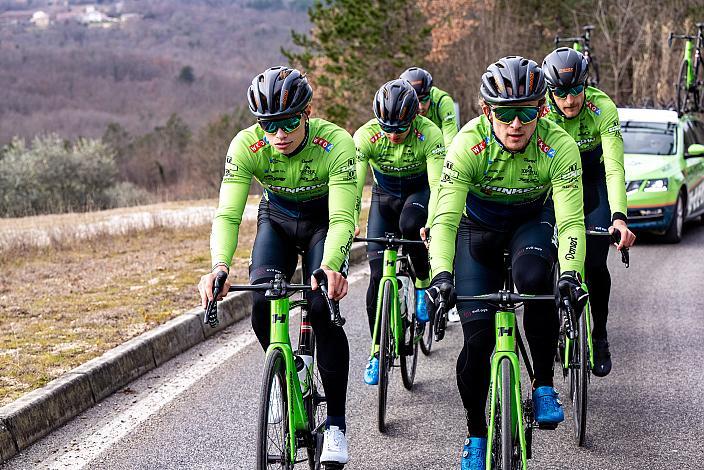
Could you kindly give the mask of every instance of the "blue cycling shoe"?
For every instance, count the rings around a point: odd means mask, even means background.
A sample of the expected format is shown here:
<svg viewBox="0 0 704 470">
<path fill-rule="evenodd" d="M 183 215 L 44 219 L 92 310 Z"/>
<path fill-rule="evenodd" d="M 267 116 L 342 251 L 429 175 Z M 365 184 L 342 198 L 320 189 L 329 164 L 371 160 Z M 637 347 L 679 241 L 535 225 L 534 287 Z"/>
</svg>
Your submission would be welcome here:
<svg viewBox="0 0 704 470">
<path fill-rule="evenodd" d="M 486 466 L 486 458 L 487 438 L 470 437 L 465 439 L 463 449 L 461 463 L 461 470 L 485 470 Z"/>
<path fill-rule="evenodd" d="M 562 408 L 562 404 L 555 389 L 550 386 L 542 386 L 535 389 L 532 394 L 534 408 L 535 420 L 540 424 L 557 424 L 564 421 L 564 413 Z"/>
<path fill-rule="evenodd" d="M 364 382 L 369 385 L 377 385 L 379 380 L 379 358 L 375 355 L 370 358 L 368 365 L 365 370 L 364 377 Z"/>
<path fill-rule="evenodd" d="M 426 288 L 415 288 L 416 304 L 416 318 L 419 323 L 424 323 L 428 322 L 429 318 L 428 314 L 426 301 L 425 294 Z"/>
</svg>

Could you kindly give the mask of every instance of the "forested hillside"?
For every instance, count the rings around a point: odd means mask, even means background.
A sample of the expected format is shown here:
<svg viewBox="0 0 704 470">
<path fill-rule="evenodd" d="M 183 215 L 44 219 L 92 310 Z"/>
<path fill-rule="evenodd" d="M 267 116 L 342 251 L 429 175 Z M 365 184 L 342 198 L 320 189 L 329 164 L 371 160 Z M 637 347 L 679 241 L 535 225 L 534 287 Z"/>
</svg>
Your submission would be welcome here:
<svg viewBox="0 0 704 470">
<path fill-rule="evenodd" d="M 55 132 L 66 138 L 81 136 L 100 137 L 110 122 L 118 123 L 130 133 L 144 133 L 165 122 L 172 113 L 178 113 L 189 126 L 197 128 L 212 118 L 241 104 L 247 84 L 253 75 L 266 67 L 284 61 L 279 48 L 290 44 L 290 28 L 307 29 L 306 1 L 244 0 L 193 0 L 107 1 L 1 0 L 0 5 L 0 143 L 7 143 L 15 135 L 30 137 L 40 133 Z M 39 11 L 48 15 L 48 25 L 31 18 Z"/>
</svg>

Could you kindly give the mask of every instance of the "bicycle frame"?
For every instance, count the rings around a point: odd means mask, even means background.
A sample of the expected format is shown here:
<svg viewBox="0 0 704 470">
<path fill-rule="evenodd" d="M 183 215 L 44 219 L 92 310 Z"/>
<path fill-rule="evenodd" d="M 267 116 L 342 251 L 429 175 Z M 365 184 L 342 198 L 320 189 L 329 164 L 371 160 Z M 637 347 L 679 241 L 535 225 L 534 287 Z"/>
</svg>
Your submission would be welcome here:
<svg viewBox="0 0 704 470">
<path fill-rule="evenodd" d="M 280 350 L 284 357 L 287 372 L 286 385 L 289 414 L 289 447 L 291 462 L 295 461 L 297 449 L 296 438 L 303 431 L 311 431 L 308 427 L 308 417 L 306 412 L 300 387 L 300 383 L 296 369 L 289 331 L 290 301 L 287 297 L 270 301 L 271 322 L 270 339 L 270 344 L 266 352 L 267 356 L 276 349 Z"/>
<path fill-rule="evenodd" d="M 372 341 L 370 357 L 374 355 L 379 333 L 381 318 L 381 311 L 383 300 L 383 287 L 388 280 L 392 283 L 391 298 L 390 324 L 394 338 L 394 348 L 395 356 L 400 355 L 401 337 L 403 333 L 399 299 L 398 294 L 398 280 L 396 276 L 396 268 L 398 257 L 398 253 L 396 249 L 385 248 L 383 258 L 383 270 L 377 294 L 377 304 L 374 331 Z"/>
<path fill-rule="evenodd" d="M 490 395 L 491 399 L 490 418 L 487 440 L 486 463 L 486 468 L 492 468 L 492 453 L 496 412 L 496 399 L 500 386 L 499 374 L 501 361 L 506 360 L 511 361 L 512 377 L 511 381 L 513 404 L 511 411 L 512 423 L 519 423 L 513 427 L 514 436 L 517 431 L 521 449 L 521 460 L 524 469 L 527 465 L 526 441 L 522 404 L 522 395 L 520 377 L 520 366 L 516 349 L 515 335 L 517 331 L 515 310 L 511 309 L 497 311 L 495 316 L 496 338 L 496 345 L 491 364 L 491 378 Z"/>
<path fill-rule="evenodd" d="M 699 23 L 696 25 L 698 30 L 696 36 L 682 35 L 676 35 L 671 32 L 668 38 L 668 44 L 671 48 L 673 39 L 685 39 L 685 46 L 683 59 L 687 64 L 687 77 L 686 86 L 689 90 L 696 85 L 695 67 L 697 63 L 701 63 L 701 50 L 704 45 L 704 24 Z M 694 41 L 698 42 L 697 43 L 695 48 Z"/>
</svg>

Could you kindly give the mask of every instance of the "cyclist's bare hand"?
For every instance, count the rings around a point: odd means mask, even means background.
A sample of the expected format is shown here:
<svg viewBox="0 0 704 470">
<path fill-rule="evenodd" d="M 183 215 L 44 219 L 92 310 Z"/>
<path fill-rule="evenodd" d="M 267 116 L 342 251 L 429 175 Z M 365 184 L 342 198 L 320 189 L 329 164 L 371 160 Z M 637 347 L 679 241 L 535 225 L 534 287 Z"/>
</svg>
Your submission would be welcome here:
<svg viewBox="0 0 704 470">
<path fill-rule="evenodd" d="M 345 297 L 348 291 L 348 280 L 340 273 L 332 270 L 326 266 L 321 266 L 327 277 L 328 285 L 328 294 L 329 298 L 338 301 Z M 311 285 L 313 290 L 317 290 L 318 284 L 315 278 L 311 275 Z"/>
<path fill-rule="evenodd" d="M 359 226 L 355 226 L 354 235 L 354 237 L 357 237 L 360 233 L 360 228 Z"/>
<path fill-rule="evenodd" d="M 219 266 L 217 270 L 202 276 L 198 285 L 199 295 L 200 293 L 202 307 L 205 308 L 208 302 L 213 300 L 213 287 L 217 272 L 222 271 L 227 272 L 227 268 L 223 266 Z M 228 292 L 230 285 L 229 280 L 226 280 L 222 291 L 216 300 L 221 300 Z"/>
<path fill-rule="evenodd" d="M 633 232 L 628 229 L 627 224 L 622 220 L 618 219 L 613 221 L 613 225 L 609 229 L 609 233 L 613 233 L 614 229 L 618 229 L 621 233 L 621 237 L 620 241 L 617 246 L 617 250 L 621 250 L 623 248 L 630 248 L 635 242 L 636 236 Z"/>
<path fill-rule="evenodd" d="M 421 227 L 423 228 L 420 228 L 420 234 L 421 240 L 425 242 L 426 249 L 427 248 L 429 248 L 429 240 L 427 234 L 429 232 L 429 228 L 425 227 Z"/>
</svg>

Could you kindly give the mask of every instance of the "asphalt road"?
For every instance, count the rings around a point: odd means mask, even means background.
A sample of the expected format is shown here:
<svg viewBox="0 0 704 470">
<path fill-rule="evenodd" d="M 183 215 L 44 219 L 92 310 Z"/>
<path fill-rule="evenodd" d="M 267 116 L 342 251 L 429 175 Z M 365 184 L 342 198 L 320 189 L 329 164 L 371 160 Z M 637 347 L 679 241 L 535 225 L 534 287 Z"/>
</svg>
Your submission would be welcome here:
<svg viewBox="0 0 704 470">
<path fill-rule="evenodd" d="M 609 256 L 613 282 L 609 330 L 615 370 L 606 378 L 591 378 L 588 431 L 586 448 L 578 448 L 573 440 L 570 404 L 566 404 L 567 421 L 555 431 L 535 431 L 533 460 L 529 461 L 530 468 L 555 469 L 704 469 L 704 226 L 688 226 L 683 243 L 675 246 L 644 242 L 632 251 L 632 268 L 625 270 L 616 256 Z M 253 469 L 255 423 L 263 357 L 246 321 L 162 366 L 101 403 L 10 461 L 2 469 L 53 468 L 125 469 Z M 381 436 L 376 429 L 376 389 L 361 382 L 369 345 L 363 300 L 367 281 L 366 270 L 359 268 L 352 276 L 351 293 L 342 306 L 351 348 L 351 365 L 348 404 L 349 469 L 457 469 L 465 430 L 464 415 L 456 389 L 454 365 L 462 340 L 459 325 L 452 325 L 444 341 L 434 345 L 431 357 L 420 356 L 414 391 L 403 390 L 398 369 L 393 376 L 388 407 L 389 432 Z M 555 380 L 566 403 L 566 388 L 560 377 Z"/>
</svg>

